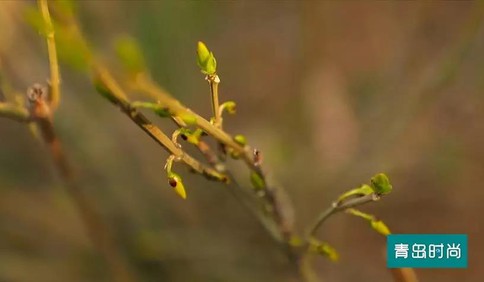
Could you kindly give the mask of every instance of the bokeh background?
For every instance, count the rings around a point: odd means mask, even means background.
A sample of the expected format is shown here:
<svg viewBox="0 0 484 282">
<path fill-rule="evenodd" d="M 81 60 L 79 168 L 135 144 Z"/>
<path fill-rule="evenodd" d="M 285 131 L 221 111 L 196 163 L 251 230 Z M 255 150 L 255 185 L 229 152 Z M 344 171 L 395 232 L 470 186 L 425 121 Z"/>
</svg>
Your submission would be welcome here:
<svg viewBox="0 0 484 282">
<path fill-rule="evenodd" d="M 484 55 L 483 6 L 477 2 L 236 1 L 80 1 L 77 6 L 81 24 L 96 50 L 109 61 L 113 59 L 113 41 L 120 35 L 130 34 L 138 40 L 154 78 L 176 97 L 207 118 L 211 112 L 208 88 L 195 63 L 196 42 L 202 39 L 217 56 L 222 100 L 237 100 L 238 114 L 225 118 L 225 127 L 228 132 L 245 134 L 252 145 L 260 149 L 273 175 L 286 189 L 295 206 L 297 230 L 301 231 L 343 191 L 366 182 L 376 172 L 386 172 L 392 180 L 395 191 L 379 203 L 364 206 L 362 210 L 378 215 L 396 233 L 464 233 L 469 235 L 469 268 L 461 270 L 417 270 L 421 281 L 482 281 L 484 256 L 483 202 L 484 164 Z M 142 281 L 298 281 L 285 256 L 258 222 L 219 184 L 185 172 L 184 166 L 175 166 L 184 176 L 189 198 L 184 202 L 176 196 L 166 182 L 163 167 L 167 154 L 114 107 L 94 92 L 88 77 L 61 64 L 63 81 L 62 104 L 55 118 L 55 124 L 85 192 L 94 202 L 115 235 L 117 243 Z M 43 145 L 32 137 L 27 126 L 0 118 L 0 281 L 110 281 L 105 265 L 93 247 Z M 317 235 L 337 248 L 342 258 L 337 264 L 322 258 L 316 259 L 316 270 L 325 281 L 391 281 L 391 275 L 385 267 L 385 240 L 360 219 L 341 214 L 331 219 Z M 24 10 L 36 2 L 0 1 L 0 67 L 3 81 L 22 92 L 34 82 L 44 82 L 49 73 L 45 42 L 24 20 Z M 243 167 L 234 167 L 236 174 L 242 181 L 249 176 Z M 165 119 L 156 122 L 169 133 L 173 128 Z"/>
</svg>

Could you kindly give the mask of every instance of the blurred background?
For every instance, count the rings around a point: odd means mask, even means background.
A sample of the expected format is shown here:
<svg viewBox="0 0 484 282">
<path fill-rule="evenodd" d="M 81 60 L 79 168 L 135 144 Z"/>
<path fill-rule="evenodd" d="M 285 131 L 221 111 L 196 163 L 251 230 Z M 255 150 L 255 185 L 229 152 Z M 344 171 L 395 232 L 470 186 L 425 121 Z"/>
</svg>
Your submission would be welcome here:
<svg viewBox="0 0 484 282">
<path fill-rule="evenodd" d="M 238 105 L 237 115 L 225 117 L 224 129 L 233 134 L 244 133 L 252 145 L 260 149 L 274 177 L 285 187 L 293 202 L 296 214 L 296 228 L 300 232 L 341 193 L 368 181 L 377 172 L 388 173 L 395 191 L 382 201 L 360 208 L 384 220 L 394 233 L 464 233 L 469 235 L 469 268 L 458 270 L 416 270 L 421 281 L 483 281 L 484 231 L 482 227 L 484 168 L 484 54 L 483 6 L 477 2 L 240 1 L 78 1 L 78 13 L 82 27 L 95 50 L 110 62 L 113 58 L 113 42 L 118 36 L 129 34 L 138 40 L 154 78 L 174 96 L 203 116 L 209 117 L 211 110 L 208 88 L 196 64 L 195 53 L 197 40 L 203 40 L 216 55 L 222 100 L 235 100 Z M 222 184 L 206 181 L 203 177 L 187 173 L 184 166 L 175 164 L 175 170 L 183 175 L 188 194 L 187 201 L 180 200 L 167 184 L 163 167 L 167 154 L 117 109 L 96 94 L 87 76 L 61 64 L 63 93 L 61 105 L 55 117 L 56 127 L 82 187 L 113 231 L 118 245 L 141 281 L 299 281 L 286 257 L 255 218 L 228 193 Z M 0 281 L 110 281 L 105 265 L 89 240 L 75 208 L 58 177 L 46 148 L 31 136 L 27 125 L 0 118 Z M 328 221 L 317 235 L 337 249 L 342 257 L 336 264 L 322 257 L 315 259 L 315 269 L 324 281 L 391 281 L 392 277 L 384 263 L 385 239 L 374 232 L 360 219 L 341 214 Z M 25 9 L 36 4 L 28 1 L 0 1 L 0 65 L 2 80 L 22 92 L 32 83 L 45 81 L 49 74 L 45 40 L 24 22 Z M 234 167 L 241 182 L 248 178 L 248 172 L 242 167 Z M 157 119 L 157 123 L 170 134 L 174 127 L 165 120 Z"/>
</svg>

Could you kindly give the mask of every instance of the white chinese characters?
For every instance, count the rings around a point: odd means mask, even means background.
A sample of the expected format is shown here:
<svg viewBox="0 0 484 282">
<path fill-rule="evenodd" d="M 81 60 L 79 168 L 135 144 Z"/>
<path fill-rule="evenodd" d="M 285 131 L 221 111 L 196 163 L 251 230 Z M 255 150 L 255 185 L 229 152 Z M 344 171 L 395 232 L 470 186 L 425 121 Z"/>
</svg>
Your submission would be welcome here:
<svg viewBox="0 0 484 282">
<path fill-rule="evenodd" d="M 424 244 L 413 244 L 412 247 L 412 258 L 419 259 L 427 258 L 426 257 L 426 245 Z"/>
<path fill-rule="evenodd" d="M 405 258 L 405 260 L 408 256 L 408 252 L 409 248 L 408 244 L 395 244 L 395 258 Z"/>
<path fill-rule="evenodd" d="M 451 244 L 447 244 L 447 258 L 455 258 L 460 259 L 461 255 L 461 253 L 460 244 L 456 244 L 454 242 L 451 246 Z"/>
<path fill-rule="evenodd" d="M 446 246 L 443 244 L 417 244 L 419 243 L 409 244 L 399 243 L 394 245 L 395 259 L 401 258 L 405 259 L 409 258 L 418 259 L 452 259 L 450 258 L 461 259 L 461 249 L 460 244 L 452 243 L 454 244 L 446 244 Z"/>
<path fill-rule="evenodd" d="M 428 257 L 431 258 L 436 258 L 441 259 L 443 258 L 444 250 L 444 245 L 442 244 L 429 244 L 428 253 Z"/>
</svg>

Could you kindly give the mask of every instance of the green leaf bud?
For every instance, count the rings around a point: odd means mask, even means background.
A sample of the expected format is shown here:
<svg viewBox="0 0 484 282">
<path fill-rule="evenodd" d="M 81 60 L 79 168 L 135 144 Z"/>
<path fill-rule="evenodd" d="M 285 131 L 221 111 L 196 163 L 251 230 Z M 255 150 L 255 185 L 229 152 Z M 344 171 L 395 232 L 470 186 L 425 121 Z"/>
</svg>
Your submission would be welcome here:
<svg viewBox="0 0 484 282">
<path fill-rule="evenodd" d="M 211 53 L 203 42 L 199 41 L 197 47 L 197 61 L 198 65 L 203 73 L 207 75 L 214 75 L 216 72 L 216 60 L 212 52 Z"/>
<path fill-rule="evenodd" d="M 327 256 L 331 261 L 335 262 L 339 260 L 339 255 L 337 251 L 331 246 L 327 243 L 322 242 L 315 246 L 314 250 L 319 254 Z"/>
<path fill-rule="evenodd" d="M 250 180 L 252 185 L 255 190 L 260 190 L 265 189 L 266 185 L 264 180 L 257 172 L 253 171 L 252 171 L 250 175 Z"/>
<path fill-rule="evenodd" d="M 381 195 L 387 194 L 391 192 L 392 190 L 392 185 L 391 185 L 388 177 L 383 173 L 380 173 L 371 178 L 371 186 L 375 193 Z"/>
<path fill-rule="evenodd" d="M 168 175 L 168 182 L 169 184 L 182 199 L 186 199 L 187 195 L 181 177 L 177 174 L 173 172 L 169 172 Z"/>
<path fill-rule="evenodd" d="M 235 136 L 234 137 L 234 141 L 238 144 L 242 146 L 245 146 L 247 144 L 247 140 L 245 136 L 240 134 Z"/>
<path fill-rule="evenodd" d="M 192 114 L 186 113 L 182 113 L 177 116 L 182 119 L 187 125 L 195 125 L 197 121 L 196 116 Z"/>
<path fill-rule="evenodd" d="M 385 223 L 380 220 L 372 220 L 370 223 L 372 228 L 379 233 L 385 236 L 386 236 L 392 233 L 390 231 L 389 229 Z"/>
</svg>

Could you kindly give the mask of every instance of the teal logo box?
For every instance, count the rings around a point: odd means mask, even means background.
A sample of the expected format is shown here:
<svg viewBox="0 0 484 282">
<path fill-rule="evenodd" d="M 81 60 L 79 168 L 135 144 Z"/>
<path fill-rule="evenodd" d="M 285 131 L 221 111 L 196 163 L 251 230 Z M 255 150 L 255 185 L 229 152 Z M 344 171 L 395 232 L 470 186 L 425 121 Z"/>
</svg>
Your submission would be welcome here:
<svg viewBox="0 0 484 282">
<path fill-rule="evenodd" d="M 392 234 L 387 236 L 387 268 L 400 268 L 404 267 L 419 268 L 467 268 L 468 262 L 468 236 L 464 234 Z"/>
</svg>

